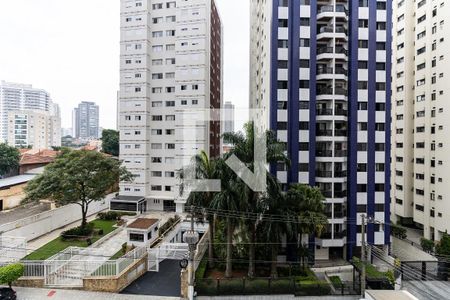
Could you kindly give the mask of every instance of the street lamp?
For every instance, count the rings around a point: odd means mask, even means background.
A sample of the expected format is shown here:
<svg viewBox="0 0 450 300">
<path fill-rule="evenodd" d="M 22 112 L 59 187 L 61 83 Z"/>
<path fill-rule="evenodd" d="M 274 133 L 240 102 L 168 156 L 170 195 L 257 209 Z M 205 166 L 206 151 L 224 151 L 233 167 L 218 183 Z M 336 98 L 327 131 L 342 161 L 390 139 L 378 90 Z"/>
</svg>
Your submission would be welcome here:
<svg viewBox="0 0 450 300">
<path fill-rule="evenodd" d="M 183 242 L 189 244 L 189 254 L 188 277 L 188 299 L 193 300 L 194 292 L 194 261 L 195 257 L 196 245 L 199 240 L 199 236 L 198 232 L 194 231 L 194 209 L 191 205 L 191 230 L 184 233 L 183 238 Z"/>
</svg>

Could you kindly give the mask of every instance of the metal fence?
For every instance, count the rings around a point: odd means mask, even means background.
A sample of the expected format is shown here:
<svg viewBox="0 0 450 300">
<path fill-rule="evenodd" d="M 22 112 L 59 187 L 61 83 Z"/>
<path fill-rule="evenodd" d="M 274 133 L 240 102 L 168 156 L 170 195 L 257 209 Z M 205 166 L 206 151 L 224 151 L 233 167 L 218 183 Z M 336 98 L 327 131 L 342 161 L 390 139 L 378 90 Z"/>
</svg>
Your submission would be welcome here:
<svg viewBox="0 0 450 300">
<path fill-rule="evenodd" d="M 24 273 L 23 277 L 44 277 L 44 261 L 21 261 L 16 263 L 21 263 L 24 267 Z M 11 264 L 10 262 L 0 262 L 0 267 L 5 266 Z"/>
<path fill-rule="evenodd" d="M 276 279 L 272 278 L 258 278 L 250 279 L 246 278 L 216 279 L 196 279 L 196 290 L 199 296 L 229 295 L 281 295 L 312 296 L 318 296 L 331 295 L 331 290 L 330 286 L 327 282 L 317 281 L 304 282 L 300 281 L 294 277 L 290 277 L 286 278 L 280 278 Z"/>
</svg>

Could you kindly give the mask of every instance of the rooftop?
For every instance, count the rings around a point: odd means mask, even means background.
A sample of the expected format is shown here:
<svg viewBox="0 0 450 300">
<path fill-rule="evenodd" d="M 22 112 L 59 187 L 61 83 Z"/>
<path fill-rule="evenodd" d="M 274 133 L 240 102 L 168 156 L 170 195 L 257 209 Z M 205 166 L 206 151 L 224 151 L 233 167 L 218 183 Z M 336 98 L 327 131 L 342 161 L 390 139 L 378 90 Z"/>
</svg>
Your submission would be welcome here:
<svg viewBox="0 0 450 300">
<path fill-rule="evenodd" d="M 145 200 L 145 197 L 137 196 L 129 196 L 119 195 L 112 199 L 112 201 L 130 202 L 139 202 Z"/>
<path fill-rule="evenodd" d="M 9 178 L 0 179 L 0 189 L 4 188 L 21 184 L 25 183 L 33 179 L 36 175 L 17 175 L 19 176 L 7 177 Z"/>
<path fill-rule="evenodd" d="M 154 224 L 159 222 L 159 219 L 153 219 L 141 218 L 136 219 L 134 222 L 127 226 L 127 228 L 136 229 L 140 229 L 145 230 L 151 228 Z"/>
</svg>

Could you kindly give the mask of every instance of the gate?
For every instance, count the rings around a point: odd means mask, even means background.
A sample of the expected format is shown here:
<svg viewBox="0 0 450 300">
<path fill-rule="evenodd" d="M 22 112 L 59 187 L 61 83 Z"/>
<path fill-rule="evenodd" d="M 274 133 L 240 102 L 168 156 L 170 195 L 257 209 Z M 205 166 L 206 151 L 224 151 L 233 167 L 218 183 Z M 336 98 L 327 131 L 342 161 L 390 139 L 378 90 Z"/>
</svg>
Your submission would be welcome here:
<svg viewBox="0 0 450 300">
<path fill-rule="evenodd" d="M 148 248 L 148 271 L 155 272 L 159 272 L 159 264 L 163 261 L 167 259 L 174 260 L 181 260 L 187 258 L 189 250 L 188 244 L 182 243 L 163 243 L 160 247 L 156 248 Z"/>
</svg>

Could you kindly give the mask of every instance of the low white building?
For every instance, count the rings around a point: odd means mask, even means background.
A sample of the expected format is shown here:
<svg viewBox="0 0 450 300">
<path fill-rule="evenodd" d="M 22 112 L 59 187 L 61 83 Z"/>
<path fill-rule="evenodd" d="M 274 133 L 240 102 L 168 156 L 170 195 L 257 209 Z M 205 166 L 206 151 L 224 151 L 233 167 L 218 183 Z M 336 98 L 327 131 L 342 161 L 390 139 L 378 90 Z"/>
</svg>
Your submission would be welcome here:
<svg viewBox="0 0 450 300">
<path fill-rule="evenodd" d="M 159 219 L 139 218 L 129 225 L 127 227 L 128 244 L 131 244 L 137 247 L 140 246 L 140 247 L 149 245 L 155 241 L 158 236 L 159 223 Z"/>
</svg>

